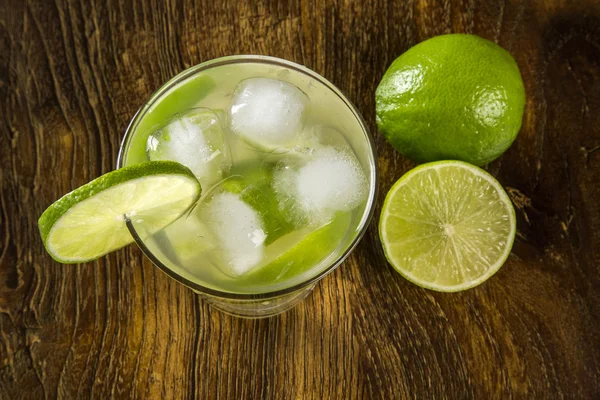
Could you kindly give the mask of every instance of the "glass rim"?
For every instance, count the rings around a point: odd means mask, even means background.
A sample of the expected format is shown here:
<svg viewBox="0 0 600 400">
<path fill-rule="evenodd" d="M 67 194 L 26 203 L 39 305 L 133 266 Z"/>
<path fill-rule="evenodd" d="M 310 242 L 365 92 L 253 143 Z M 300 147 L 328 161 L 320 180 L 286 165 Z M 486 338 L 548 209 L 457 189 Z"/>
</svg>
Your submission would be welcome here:
<svg viewBox="0 0 600 400">
<path fill-rule="evenodd" d="M 267 292 L 253 293 L 238 293 L 222 291 L 201 285 L 182 276 L 169 268 L 156 257 L 145 244 L 130 221 L 125 222 L 136 243 L 146 257 L 159 269 L 175 280 L 202 294 L 232 300 L 253 300 L 268 299 L 292 293 L 316 283 L 335 270 L 351 253 L 362 239 L 368 228 L 373 215 L 377 194 L 377 160 L 375 144 L 362 116 L 356 107 L 335 85 L 319 74 L 304 66 L 290 61 L 270 56 L 256 55 L 232 55 L 209 60 L 186 69 L 167 81 L 148 98 L 135 114 L 125 130 L 120 146 L 116 164 L 117 169 L 124 166 L 125 155 L 124 151 L 141 119 L 155 103 L 159 99 L 168 91 L 186 79 L 204 70 L 230 64 L 259 63 L 279 66 L 294 70 L 315 79 L 332 91 L 346 106 L 353 114 L 362 130 L 373 159 L 370 174 L 369 196 L 357 228 L 358 232 L 344 251 L 322 271 L 308 279 L 287 288 Z"/>
</svg>

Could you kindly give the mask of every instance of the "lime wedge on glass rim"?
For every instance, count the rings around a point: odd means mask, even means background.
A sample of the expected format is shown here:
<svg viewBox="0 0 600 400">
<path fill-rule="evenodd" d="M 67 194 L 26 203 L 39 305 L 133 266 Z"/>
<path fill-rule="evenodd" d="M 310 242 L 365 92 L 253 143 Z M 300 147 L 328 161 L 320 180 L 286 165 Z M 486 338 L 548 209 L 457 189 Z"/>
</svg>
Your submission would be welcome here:
<svg viewBox="0 0 600 400">
<path fill-rule="evenodd" d="M 44 211 L 38 221 L 38 225 L 45 248 L 54 259 L 62 263 L 79 263 L 93 260 L 133 242 L 126 225 L 126 218 L 143 224 L 149 232 L 154 232 L 168 225 L 186 212 L 198 199 L 201 193 L 200 184 L 188 168 L 176 162 L 168 161 L 153 161 L 122 168 L 103 175 L 63 196 Z"/>
<path fill-rule="evenodd" d="M 391 265 L 403 276 L 419 286 L 438 291 L 453 292 L 471 288 L 485 281 L 501 267 L 510 253 L 516 232 L 515 214 L 511 201 L 499 183 L 487 172 L 468 163 L 457 161 L 440 161 L 422 165 L 410 171 L 398 180 L 387 194 L 380 219 L 379 230 L 385 254 Z"/>
</svg>

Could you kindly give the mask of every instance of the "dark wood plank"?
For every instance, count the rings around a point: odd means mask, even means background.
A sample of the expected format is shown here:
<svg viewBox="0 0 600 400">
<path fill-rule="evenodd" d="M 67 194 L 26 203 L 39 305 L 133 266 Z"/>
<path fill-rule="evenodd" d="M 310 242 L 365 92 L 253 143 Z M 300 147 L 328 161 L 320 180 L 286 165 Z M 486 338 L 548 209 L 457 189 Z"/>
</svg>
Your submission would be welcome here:
<svg viewBox="0 0 600 400">
<path fill-rule="evenodd" d="M 0 399 L 63 398 L 591 398 L 600 398 L 600 177 L 600 6 L 593 0 L 575 2 L 551 1 L 331 1 L 216 2 L 204 0 L 165 1 L 8 0 L 0 3 Z M 521 67 L 528 98 L 523 129 L 511 149 L 488 168 L 508 190 L 518 210 L 518 238 L 508 262 L 489 282 L 461 294 L 440 294 L 421 289 L 405 281 L 385 263 L 374 220 L 365 238 L 347 262 L 317 286 L 313 294 L 292 311 L 268 320 L 239 320 L 214 311 L 190 291 L 158 271 L 132 246 L 95 262 L 78 266 L 58 265 L 45 253 L 37 231 L 36 219 L 49 204 L 64 193 L 113 168 L 122 132 L 139 105 L 163 82 L 184 68 L 215 57 L 244 53 L 268 54 L 302 63 L 334 82 L 356 103 L 376 136 L 381 180 L 376 218 L 389 186 L 413 165 L 394 151 L 376 131 L 374 121 L 374 90 L 389 63 L 407 48 L 431 36 L 451 32 L 473 32 L 507 47 Z"/>
</svg>

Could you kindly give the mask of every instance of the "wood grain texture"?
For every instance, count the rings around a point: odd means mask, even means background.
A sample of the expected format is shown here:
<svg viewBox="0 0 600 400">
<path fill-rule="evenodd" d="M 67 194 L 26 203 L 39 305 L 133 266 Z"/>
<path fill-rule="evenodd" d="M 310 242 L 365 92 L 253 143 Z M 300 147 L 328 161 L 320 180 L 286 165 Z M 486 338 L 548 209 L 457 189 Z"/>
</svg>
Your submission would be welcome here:
<svg viewBox="0 0 600 400">
<path fill-rule="evenodd" d="M 5 0 L 0 3 L 0 399 L 83 398 L 177 398 L 224 399 L 291 398 L 314 399 L 441 398 L 600 399 L 600 7 L 597 1 L 456 0 L 452 1 L 412 0 L 220 2 L 204 0 L 164 1 Z M 431 36 L 453 32 L 474 33 L 499 43 L 514 55 L 522 71 L 528 97 L 523 127 L 513 147 L 487 168 L 506 187 L 518 210 L 518 238 L 506 265 L 488 282 L 465 293 L 441 294 L 418 288 L 397 275 L 385 262 L 374 222 L 353 255 L 296 308 L 272 320 L 239 320 L 214 311 L 190 291 L 161 273 L 133 245 L 92 263 L 75 266 L 55 264 L 44 251 L 37 230 L 36 219 L 53 200 L 114 167 L 121 137 L 134 112 L 160 84 L 185 68 L 219 56 L 245 53 L 273 55 L 304 64 L 338 85 L 360 109 L 376 139 L 381 180 L 376 216 L 391 184 L 414 165 L 391 148 L 375 129 L 374 90 L 391 61 L 411 46 Z"/>
</svg>

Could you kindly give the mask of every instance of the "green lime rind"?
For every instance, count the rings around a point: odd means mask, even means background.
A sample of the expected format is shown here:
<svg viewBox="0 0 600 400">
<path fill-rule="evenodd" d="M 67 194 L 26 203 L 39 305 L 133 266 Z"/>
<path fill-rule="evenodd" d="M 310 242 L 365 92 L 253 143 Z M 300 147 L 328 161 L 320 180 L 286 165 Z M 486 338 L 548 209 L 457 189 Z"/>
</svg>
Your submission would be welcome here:
<svg viewBox="0 0 600 400">
<path fill-rule="evenodd" d="M 376 91 L 376 121 L 378 128 L 386 138 L 401 154 L 418 163 L 452 159 L 461 160 L 477 165 L 483 165 L 497 158 L 512 145 L 521 127 L 526 100 L 524 86 L 518 65 L 508 51 L 492 42 L 474 35 L 460 34 L 438 36 L 417 44 L 398 57 L 385 73 Z"/>
<path fill-rule="evenodd" d="M 379 223 L 379 233 L 384 253 L 388 261 L 397 272 L 412 283 L 424 288 L 441 292 L 457 292 L 472 288 L 484 282 L 496 273 L 508 258 L 516 235 L 516 218 L 514 208 L 508 196 L 498 181 L 487 172 L 466 162 L 458 161 L 438 161 L 421 165 L 411 170 L 401 177 L 392 187 L 385 198 Z M 504 239 L 505 244 L 502 252 L 486 272 L 475 279 L 470 280 L 454 285 L 442 285 L 429 282 L 410 272 L 401 264 L 397 254 L 393 254 L 392 243 L 385 234 L 391 229 L 388 221 L 398 210 L 395 198 L 400 188 L 408 184 L 411 179 L 419 174 L 432 169 L 446 167 L 463 168 L 471 172 L 474 177 L 481 177 L 491 186 L 504 206 L 503 210 L 507 213 L 508 234 Z M 413 246 L 417 247 L 420 244 L 416 241 L 411 241 Z M 443 193 L 438 196 L 443 201 Z M 484 251 L 487 249 L 478 249 Z"/>
<path fill-rule="evenodd" d="M 159 211 L 161 204 L 156 193 L 144 193 L 136 189 L 136 183 L 143 183 L 144 179 L 153 178 L 177 177 L 177 184 L 185 183 L 185 188 L 182 192 L 185 199 L 178 198 L 176 193 L 168 197 L 169 201 L 175 200 L 177 204 L 172 203 L 177 209 L 168 214 L 167 220 L 149 217 L 154 222 L 163 223 L 170 222 L 180 215 L 199 199 L 201 192 L 201 187 L 194 175 L 188 168 L 176 162 L 170 161 L 153 161 L 126 167 L 110 172 L 80 187 L 65 195 L 51 205 L 43 212 L 38 221 L 38 228 L 45 247 L 52 258 L 61 263 L 78 263 L 91 261 L 132 242 L 133 238 L 129 235 L 124 218 L 106 221 L 97 219 L 98 213 L 91 214 L 89 219 L 84 218 L 74 221 L 67 220 L 75 210 L 85 216 L 85 207 L 87 203 L 107 194 L 109 190 L 117 190 L 120 185 L 130 185 L 129 200 L 137 206 L 146 203 L 151 211 Z M 69 229 L 78 230 L 89 222 L 88 228 L 94 233 L 93 238 L 88 238 L 90 248 L 99 242 L 114 239 L 117 243 L 116 247 L 112 247 L 83 258 L 57 252 L 58 247 L 52 239 L 58 230 L 69 233 Z M 102 209 L 122 208 L 127 206 L 120 204 L 104 204 Z M 103 224 L 115 228 L 118 232 L 98 230 L 98 226 Z M 160 188 L 166 191 L 170 189 L 169 185 L 165 185 Z M 133 210 L 143 214 L 144 209 L 138 209 Z M 111 239 L 110 235 L 119 236 Z M 74 252 L 80 251 L 74 247 Z M 165 183 L 163 178 L 160 183 Z"/>
</svg>

